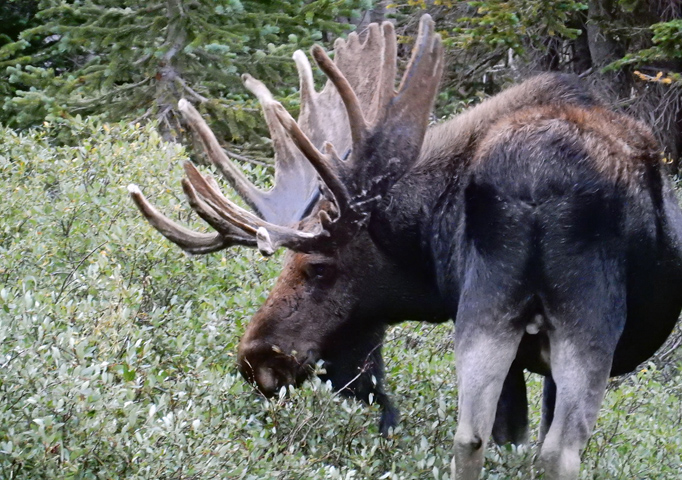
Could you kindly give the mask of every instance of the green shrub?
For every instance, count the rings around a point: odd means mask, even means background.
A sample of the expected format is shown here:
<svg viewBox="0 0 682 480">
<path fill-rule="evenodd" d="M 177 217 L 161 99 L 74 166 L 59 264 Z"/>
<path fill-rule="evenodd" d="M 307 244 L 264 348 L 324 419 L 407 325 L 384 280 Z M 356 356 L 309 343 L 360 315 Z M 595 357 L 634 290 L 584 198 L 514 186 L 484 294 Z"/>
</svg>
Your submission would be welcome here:
<svg viewBox="0 0 682 480">
<path fill-rule="evenodd" d="M 127 197 L 126 185 L 134 181 L 166 214 L 201 229 L 178 195 L 184 151 L 161 140 L 153 128 L 78 122 L 72 123 L 73 146 L 53 146 L 50 126 L 23 134 L 0 128 L 0 329 L 0 479 L 209 479 L 213 478 L 268 479 L 372 478 L 395 479 L 448 478 L 452 440 L 456 422 L 455 376 L 449 325 L 404 324 L 389 331 L 386 351 L 389 386 L 403 412 L 403 421 L 389 440 L 378 437 L 377 410 L 337 396 L 318 380 L 269 402 L 261 398 L 237 374 L 234 359 L 238 340 L 248 319 L 264 299 L 278 270 L 278 259 L 265 261 L 255 252 L 237 248 L 203 257 L 187 257 L 148 226 Z M 681 443 L 680 373 L 672 364 L 651 365 L 634 376 L 613 385 L 584 459 L 583 479 L 679 479 Z M 486 479 L 527 478 L 534 449 L 488 449 Z M 537 427 L 540 389 L 539 378 L 530 375 L 533 426 Z M 266 172 L 254 169 L 252 175 L 262 181 Z"/>
</svg>

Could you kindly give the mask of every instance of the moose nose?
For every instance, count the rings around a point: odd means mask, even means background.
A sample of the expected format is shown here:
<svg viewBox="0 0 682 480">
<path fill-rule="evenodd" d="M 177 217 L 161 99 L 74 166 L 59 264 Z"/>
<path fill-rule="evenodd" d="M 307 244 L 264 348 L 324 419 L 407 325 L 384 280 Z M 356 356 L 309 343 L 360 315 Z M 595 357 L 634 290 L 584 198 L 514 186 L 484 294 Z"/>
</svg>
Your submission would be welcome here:
<svg viewBox="0 0 682 480">
<path fill-rule="evenodd" d="M 273 396 L 278 392 L 280 385 L 277 377 L 273 369 L 269 367 L 263 367 L 257 369 L 254 373 L 254 381 L 259 391 L 267 397 Z"/>
<path fill-rule="evenodd" d="M 274 396 L 286 382 L 283 382 L 272 367 L 257 365 L 253 365 L 252 362 L 247 361 L 243 363 L 241 361 L 238 366 L 238 367 L 241 374 L 247 382 L 257 387 L 258 391 L 267 397 Z"/>
<path fill-rule="evenodd" d="M 247 382 L 255 385 L 261 393 L 267 397 L 276 395 L 282 386 L 299 385 L 313 372 L 311 366 L 317 357 L 311 349 L 304 358 L 300 358 L 293 352 L 287 355 L 279 349 L 261 342 L 248 342 L 240 346 L 238 356 L 238 369 Z"/>
<path fill-rule="evenodd" d="M 293 384 L 295 375 L 286 357 L 272 348 L 272 346 L 265 345 L 260 342 L 254 342 L 246 345 L 240 345 L 238 356 L 238 369 L 247 382 L 254 384 L 263 395 L 270 397 L 276 394 L 282 386 Z"/>
</svg>

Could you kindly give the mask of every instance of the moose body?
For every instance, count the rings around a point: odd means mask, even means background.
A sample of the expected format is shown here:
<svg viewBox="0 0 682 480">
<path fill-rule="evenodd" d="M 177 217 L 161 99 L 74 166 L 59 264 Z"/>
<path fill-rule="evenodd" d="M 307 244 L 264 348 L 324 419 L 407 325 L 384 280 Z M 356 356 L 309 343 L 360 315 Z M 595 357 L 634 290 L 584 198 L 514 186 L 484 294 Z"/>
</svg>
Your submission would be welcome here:
<svg viewBox="0 0 682 480">
<path fill-rule="evenodd" d="M 250 215 L 216 193 L 214 184 L 188 165 L 184 188 L 191 205 L 218 233 L 213 235 L 192 233 L 157 213 L 134 186 L 130 192 L 142 212 L 159 231 L 189 252 L 202 253 L 237 244 L 252 245 L 269 255 L 278 245 L 290 248 L 283 271 L 268 299 L 251 321 L 241 341 L 238 362 L 244 376 L 266 394 L 273 394 L 282 386 L 301 383 L 319 358 L 327 362 L 327 376 L 336 387 L 365 399 L 373 392 L 383 407 L 382 431 L 396 423 L 397 411 L 383 391 L 381 345 L 386 325 L 406 320 L 437 322 L 455 320 L 455 348 L 459 409 L 453 475 L 460 480 L 479 478 L 486 441 L 523 443 L 527 436 L 527 403 L 523 373 L 525 369 L 545 375 L 540 462 L 548 479 L 577 479 L 580 453 L 593 429 L 609 376 L 629 372 L 655 352 L 670 334 L 682 307 L 682 212 L 661 167 L 658 146 L 647 128 L 630 118 L 605 109 L 573 76 L 541 75 L 508 90 L 448 122 L 427 129 L 428 116 L 442 67 L 442 52 L 428 16 L 423 17 L 414 55 L 397 93 L 392 90 L 395 73 L 395 38 L 391 25 L 371 26 L 364 44 L 355 36 L 336 44 L 335 64 L 318 48 L 312 54 L 331 80 L 320 95 L 313 91 L 311 75 L 300 55 L 296 58 L 302 81 L 302 111 L 298 123 L 286 115 L 261 84 L 245 77 L 245 83 L 261 100 L 274 140 L 279 171 L 292 171 L 283 160 L 287 155 L 309 160 L 297 163 L 299 172 L 317 186 L 315 173 L 323 180 L 320 189 L 306 187 L 283 220 L 268 212 L 263 201 L 233 171 L 225 175 L 259 215 Z M 210 131 L 186 102 L 182 107 L 216 163 Z M 346 160 L 322 142 L 331 138 Z M 337 121 L 321 122 L 323 113 L 335 113 Z M 379 64 L 373 84 L 366 73 Z M 369 359 L 369 369 L 358 370 Z"/>
</svg>

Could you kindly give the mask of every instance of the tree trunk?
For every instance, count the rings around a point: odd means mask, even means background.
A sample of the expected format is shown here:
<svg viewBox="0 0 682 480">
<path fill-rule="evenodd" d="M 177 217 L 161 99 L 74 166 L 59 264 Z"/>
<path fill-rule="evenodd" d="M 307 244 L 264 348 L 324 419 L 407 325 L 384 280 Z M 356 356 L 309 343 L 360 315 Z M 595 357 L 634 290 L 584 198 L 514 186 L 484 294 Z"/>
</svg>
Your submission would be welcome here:
<svg viewBox="0 0 682 480">
<path fill-rule="evenodd" d="M 582 12 L 580 12 L 576 21 L 571 27 L 580 29 L 581 32 L 579 36 L 571 42 L 572 50 L 572 73 L 581 74 L 592 68 L 592 60 L 587 29 L 587 15 Z"/>
<path fill-rule="evenodd" d="M 612 62 L 623 57 L 626 51 L 622 44 L 616 39 L 608 29 L 608 25 L 615 25 L 618 19 L 617 10 L 617 2 L 613 0 L 588 0 L 588 16 L 586 26 L 587 38 L 592 67 L 596 70 L 600 69 Z M 630 84 L 629 77 L 624 71 L 614 73 L 610 72 L 602 75 L 602 89 L 606 90 L 606 93 L 614 99 L 623 99 L 628 97 L 630 90 Z"/>
</svg>

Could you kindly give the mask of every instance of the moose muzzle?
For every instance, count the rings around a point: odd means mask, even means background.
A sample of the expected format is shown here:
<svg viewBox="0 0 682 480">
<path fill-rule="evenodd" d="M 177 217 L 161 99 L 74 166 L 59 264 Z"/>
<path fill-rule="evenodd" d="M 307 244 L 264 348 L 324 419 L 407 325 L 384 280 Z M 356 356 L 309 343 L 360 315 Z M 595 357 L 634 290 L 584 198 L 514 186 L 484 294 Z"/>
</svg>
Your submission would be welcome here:
<svg viewBox="0 0 682 480">
<path fill-rule="evenodd" d="M 274 396 L 284 386 L 298 386 L 313 373 L 315 363 L 320 356 L 310 349 L 302 354 L 295 351 L 285 352 L 275 345 L 260 340 L 246 341 L 240 343 L 237 362 L 239 371 L 248 382 L 256 387 L 266 397 Z"/>
</svg>

